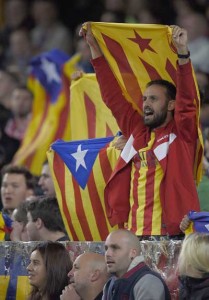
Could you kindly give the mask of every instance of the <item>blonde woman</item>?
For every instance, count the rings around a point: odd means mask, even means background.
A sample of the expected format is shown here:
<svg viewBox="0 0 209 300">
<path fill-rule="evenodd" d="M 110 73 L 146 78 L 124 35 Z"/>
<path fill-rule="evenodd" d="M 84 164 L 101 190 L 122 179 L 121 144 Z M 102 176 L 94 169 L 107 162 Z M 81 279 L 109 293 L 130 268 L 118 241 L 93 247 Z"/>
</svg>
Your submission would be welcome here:
<svg viewBox="0 0 209 300">
<path fill-rule="evenodd" d="M 178 261 L 178 268 L 180 284 L 179 293 L 179 300 L 187 300 L 185 299 L 194 300 L 198 300 L 209 299 L 209 234 L 195 232 L 185 237 L 183 242 Z"/>
</svg>

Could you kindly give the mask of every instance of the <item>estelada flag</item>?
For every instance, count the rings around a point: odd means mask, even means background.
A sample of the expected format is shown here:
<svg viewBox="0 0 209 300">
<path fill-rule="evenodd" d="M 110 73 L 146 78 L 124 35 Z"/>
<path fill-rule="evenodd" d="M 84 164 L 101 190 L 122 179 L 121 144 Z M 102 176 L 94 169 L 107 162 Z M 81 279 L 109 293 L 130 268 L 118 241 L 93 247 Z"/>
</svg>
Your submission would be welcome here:
<svg viewBox="0 0 209 300">
<path fill-rule="evenodd" d="M 76 241 L 100 241 L 105 240 L 108 234 L 112 231 L 118 228 L 118 226 L 111 227 L 107 218 L 104 200 L 104 188 L 114 168 L 121 152 L 112 145 L 114 137 L 107 137 L 105 138 L 100 138 L 84 140 L 79 140 L 67 142 L 59 140 L 52 144 L 50 149 L 47 153 L 50 169 L 53 179 L 60 209 L 67 232 L 71 240 Z"/>
<path fill-rule="evenodd" d="M 69 118 L 70 106 L 70 89 L 71 75 L 76 69 L 76 65 L 80 58 L 80 56 L 76 55 L 70 58 L 68 55 L 61 51 L 55 49 L 37 56 L 33 58 L 30 65 L 31 71 L 28 80 L 28 86 L 33 93 L 34 97 L 32 112 L 32 117 L 27 129 L 22 143 L 13 160 L 13 163 L 27 166 L 34 175 L 39 175 L 41 172 L 42 165 L 46 159 L 46 152 L 50 146 L 50 144 L 59 138 L 70 139 L 70 122 Z"/>
<path fill-rule="evenodd" d="M 95 74 L 83 74 L 83 76 L 77 80 L 73 80 L 71 84 L 70 90 L 71 100 L 70 119 L 71 125 L 71 140 L 84 139 L 97 138 L 101 137 L 112 136 L 119 130 L 116 121 L 113 116 L 111 112 L 104 103 L 102 99 L 98 83 Z"/>
<path fill-rule="evenodd" d="M 142 95 L 147 83 L 152 80 L 159 79 L 164 79 L 176 84 L 176 65 L 177 55 L 176 50 L 171 40 L 172 28 L 166 25 L 142 24 L 127 24 L 113 23 L 91 22 L 91 29 L 105 56 L 127 100 L 131 102 L 136 110 L 142 113 Z M 197 145 L 196 157 L 194 167 L 194 178 L 198 184 L 202 176 L 203 141 L 199 123 L 199 115 L 200 101 L 198 88 L 196 88 L 196 96 L 194 100 L 197 107 L 197 124 L 199 139 Z M 197 87 L 194 71 L 193 72 L 194 81 Z"/>
</svg>

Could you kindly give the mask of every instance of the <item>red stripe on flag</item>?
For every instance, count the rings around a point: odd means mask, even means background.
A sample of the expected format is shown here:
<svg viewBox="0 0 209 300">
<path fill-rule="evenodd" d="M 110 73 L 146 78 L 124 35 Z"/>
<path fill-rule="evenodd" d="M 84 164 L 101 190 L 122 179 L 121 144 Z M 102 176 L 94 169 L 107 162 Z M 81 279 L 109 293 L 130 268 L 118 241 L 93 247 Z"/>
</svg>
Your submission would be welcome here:
<svg viewBox="0 0 209 300">
<path fill-rule="evenodd" d="M 68 223 L 69 230 L 71 233 L 74 241 L 78 240 L 78 238 L 72 224 L 70 215 L 68 209 L 66 195 L 65 176 L 65 166 L 59 155 L 54 152 L 53 166 L 53 170 L 57 181 L 58 182 L 62 198 L 62 202 L 63 212 L 64 213 L 67 220 L 67 225 Z"/>
<path fill-rule="evenodd" d="M 149 64 L 144 60 L 141 57 L 140 59 L 146 70 L 150 78 L 150 80 L 162 79 L 161 78 L 161 76 L 160 75 L 153 66 Z"/>
<path fill-rule="evenodd" d="M 169 59 L 167 59 L 165 68 L 168 73 L 172 79 L 175 85 L 176 85 L 176 70 L 171 63 Z"/>
<path fill-rule="evenodd" d="M 78 184 L 72 175 L 72 177 L 73 187 L 75 196 L 75 200 L 76 214 L 81 226 L 83 233 L 84 236 L 87 241 L 92 241 L 93 239 L 89 225 L 91 223 L 90 220 L 87 220 L 85 212 L 83 205 L 83 201 L 85 201 L 85 199 L 82 199 L 81 193 L 80 192 L 80 188 Z"/>
<path fill-rule="evenodd" d="M 97 190 L 97 186 L 95 182 L 95 179 L 92 171 L 89 177 L 88 184 L 88 185 L 90 197 L 94 214 L 98 230 L 100 234 L 101 240 L 105 240 L 109 232 L 106 221 L 104 212 L 99 195 Z"/>
<path fill-rule="evenodd" d="M 86 111 L 87 118 L 88 130 L 88 138 L 95 138 L 96 134 L 96 111 L 95 106 L 93 102 L 85 92 L 84 93 L 84 100 Z"/>
<path fill-rule="evenodd" d="M 63 137 L 67 122 L 70 122 L 69 118 L 70 106 L 70 81 L 68 78 L 64 77 L 62 78 L 64 87 L 63 86 L 63 91 L 65 99 L 65 104 L 63 107 L 59 117 L 58 123 L 59 125 L 57 129 L 56 133 L 52 142 Z M 69 138 L 70 136 L 70 131 L 69 133 Z M 58 100 L 59 102 L 59 99 Z"/>
<path fill-rule="evenodd" d="M 139 106 L 140 102 L 139 101 L 142 97 L 142 93 L 136 77 L 134 74 L 132 69 L 121 45 L 117 42 L 106 35 L 102 34 L 104 40 L 106 44 L 108 49 L 113 56 L 117 64 L 124 82 L 127 91 L 136 104 Z"/>
<path fill-rule="evenodd" d="M 113 133 L 109 126 L 108 125 L 107 123 L 106 126 L 106 137 L 111 136 L 113 136 L 115 134 L 117 133 Z"/>
</svg>

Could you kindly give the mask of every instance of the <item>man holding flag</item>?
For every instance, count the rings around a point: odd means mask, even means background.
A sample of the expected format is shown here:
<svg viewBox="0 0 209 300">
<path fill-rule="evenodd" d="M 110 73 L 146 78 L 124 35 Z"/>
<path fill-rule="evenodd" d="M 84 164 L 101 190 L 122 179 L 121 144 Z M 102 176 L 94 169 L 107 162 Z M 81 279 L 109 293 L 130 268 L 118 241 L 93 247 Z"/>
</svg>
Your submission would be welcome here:
<svg viewBox="0 0 209 300">
<path fill-rule="evenodd" d="M 146 87 L 142 94 L 142 102 L 143 117 L 127 98 L 111 66 L 107 61 L 106 52 L 101 50 L 101 44 L 92 33 L 90 22 L 82 27 L 80 34 L 84 35 L 92 53 L 92 61 L 98 80 L 103 100 L 112 112 L 123 134 L 128 140 L 122 152 L 117 165 L 105 189 L 105 197 L 107 213 L 111 226 L 123 222 L 125 227 L 133 232 L 142 239 L 147 239 L 153 236 L 157 239 L 161 236 L 180 239 L 183 235 L 179 227 L 179 225 L 184 215 L 190 210 L 200 211 L 195 182 L 197 178 L 198 168 L 201 164 L 202 153 L 198 143 L 201 142 L 201 134 L 198 130 L 198 95 L 191 63 L 189 57 L 187 31 L 177 26 L 171 26 L 171 47 L 175 47 L 178 59 L 176 70 L 176 86 L 172 83 L 159 77 L 147 83 Z M 135 31 L 136 38 L 130 40 L 143 41 L 139 33 Z M 103 47 L 108 38 L 103 34 Z M 196 161 L 196 154 L 199 149 L 199 162 Z M 112 52 L 118 45 L 112 43 Z M 147 43 L 147 49 L 154 51 Z M 130 173 L 126 172 L 129 168 Z"/>
</svg>

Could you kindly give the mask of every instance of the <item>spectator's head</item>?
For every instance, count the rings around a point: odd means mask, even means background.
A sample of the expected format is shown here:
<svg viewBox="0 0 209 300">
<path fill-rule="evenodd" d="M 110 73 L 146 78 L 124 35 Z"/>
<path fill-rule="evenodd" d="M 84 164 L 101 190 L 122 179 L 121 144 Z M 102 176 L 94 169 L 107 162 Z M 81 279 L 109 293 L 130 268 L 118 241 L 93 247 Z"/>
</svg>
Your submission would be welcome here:
<svg viewBox="0 0 209 300">
<path fill-rule="evenodd" d="M 195 232 L 185 237 L 184 241 L 183 241 L 181 249 L 178 260 L 178 271 L 180 276 L 187 276 L 197 278 L 202 278 L 206 276 L 207 275 L 208 277 L 209 269 L 209 234 Z"/>
<path fill-rule="evenodd" d="M 28 8 L 27 1 L 21 0 L 8 0 L 6 1 L 5 2 L 5 21 L 7 26 L 12 29 L 15 29 L 21 26 L 25 23 L 29 16 L 29 12 Z"/>
<path fill-rule="evenodd" d="M 21 58 L 25 56 L 27 57 L 32 56 L 32 48 L 30 39 L 30 35 L 28 30 L 24 28 L 19 28 L 15 30 L 10 34 L 9 45 L 12 58 L 17 58 L 15 59 Z"/>
<path fill-rule="evenodd" d="M 145 125 L 151 128 L 156 128 L 164 126 L 173 118 L 175 105 L 176 90 L 175 86 L 171 83 L 165 80 L 154 80 L 149 82 L 146 87 L 145 91 L 143 95 L 143 103 L 144 121 Z"/>
<path fill-rule="evenodd" d="M 2 204 L 5 211 L 7 210 L 10 215 L 15 208 L 16 208 L 29 197 L 34 194 L 35 186 L 35 179 L 34 177 L 26 167 L 20 166 L 7 165 L 2 169 L 1 176 L 2 174 L 1 194 Z"/>
<path fill-rule="evenodd" d="M 17 86 L 13 91 L 11 97 L 11 110 L 14 116 L 22 118 L 26 117 L 30 113 L 31 113 L 32 108 L 33 96 L 32 92 L 25 86 Z"/>
<path fill-rule="evenodd" d="M 6 107 L 6 108 L 10 109 L 11 95 L 11 94 L 15 87 L 19 84 L 18 77 L 12 72 L 11 72 L 4 70 L 0 70 L 0 103 Z"/>
<path fill-rule="evenodd" d="M 28 272 L 29 281 L 32 288 L 31 294 L 29 299 L 58 299 L 61 294 L 63 289 L 68 285 L 68 278 L 67 274 L 72 267 L 72 262 L 70 258 L 69 254 L 65 246 L 60 243 L 56 242 L 45 242 L 37 245 L 32 251 L 30 258 L 30 263 L 27 268 Z"/>
<path fill-rule="evenodd" d="M 125 12 L 109 11 L 107 10 L 103 12 L 100 18 L 101 23 L 102 22 L 117 23 L 125 23 Z"/>
<path fill-rule="evenodd" d="M 50 171 L 49 165 L 47 160 L 43 165 L 42 168 L 41 175 L 38 183 L 42 190 L 45 196 L 51 197 L 55 197 L 55 190 L 54 185 Z"/>
<path fill-rule="evenodd" d="M 27 206 L 28 202 L 26 201 L 22 203 L 16 208 L 15 208 L 12 214 L 11 219 L 13 220 L 12 227 L 12 231 L 10 235 L 10 239 L 13 241 L 29 241 L 27 232 L 26 228 L 27 220 Z"/>
<path fill-rule="evenodd" d="M 63 222 L 56 198 L 45 197 L 47 198 L 42 198 L 35 200 L 29 201 L 27 207 L 27 216 L 28 222 L 26 226 L 30 242 L 31 241 L 43 241 L 48 240 L 55 241 L 65 235 L 65 230 Z"/>
<path fill-rule="evenodd" d="M 206 89 L 209 89 L 209 73 L 207 73 L 199 69 L 200 70 L 196 70 L 195 73 L 199 89 L 200 89 L 202 93 L 205 93 Z"/>
<path fill-rule="evenodd" d="M 203 37 L 207 36 L 208 32 L 208 26 L 206 17 L 202 14 L 197 12 L 190 12 L 192 13 L 187 13 L 189 14 L 179 16 L 178 20 L 177 21 L 178 25 L 186 29 L 188 34 L 189 42 L 191 42 L 201 37 Z"/>
<path fill-rule="evenodd" d="M 74 262 L 72 270 L 70 271 L 68 275 L 70 279 L 70 283 L 72 283 L 78 295 L 83 299 L 95 299 L 98 294 L 102 291 L 104 286 L 107 281 L 109 276 L 107 272 L 104 256 L 101 254 L 90 252 L 86 252 L 77 257 Z"/>
<path fill-rule="evenodd" d="M 46 28 L 53 24 L 58 18 L 59 17 L 59 13 L 58 6 L 57 7 L 56 1 L 50 0 L 35 0 L 33 3 L 32 12 L 36 25 L 44 27 L 46 27 Z"/>
<path fill-rule="evenodd" d="M 127 271 L 133 259 L 140 254 L 140 244 L 138 239 L 136 235 L 130 231 L 126 230 L 116 230 L 109 234 L 105 242 L 105 258 L 107 266 L 107 270 L 110 274 L 114 274 L 115 276 L 120 277 L 124 275 Z"/>
</svg>

